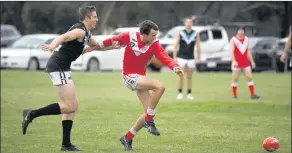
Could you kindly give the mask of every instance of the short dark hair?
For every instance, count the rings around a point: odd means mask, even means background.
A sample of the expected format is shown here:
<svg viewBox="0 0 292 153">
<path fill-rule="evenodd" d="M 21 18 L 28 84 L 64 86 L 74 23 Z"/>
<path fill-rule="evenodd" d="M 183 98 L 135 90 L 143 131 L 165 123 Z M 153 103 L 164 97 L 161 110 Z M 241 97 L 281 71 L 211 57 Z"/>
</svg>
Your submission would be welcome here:
<svg viewBox="0 0 292 153">
<path fill-rule="evenodd" d="M 143 22 L 139 24 L 140 29 L 140 33 L 143 34 L 149 35 L 149 34 L 151 30 L 152 29 L 156 31 L 159 30 L 158 25 L 153 22 L 149 20 L 147 20 L 143 21 Z"/>
<path fill-rule="evenodd" d="M 237 31 L 242 30 L 245 32 L 246 30 L 244 26 L 239 26 L 241 27 L 238 27 Z"/>
<path fill-rule="evenodd" d="M 79 20 L 82 21 L 84 20 L 86 16 L 90 16 L 90 14 L 94 11 L 96 11 L 96 7 L 94 6 L 82 6 L 84 7 L 80 7 L 79 10 Z"/>
</svg>

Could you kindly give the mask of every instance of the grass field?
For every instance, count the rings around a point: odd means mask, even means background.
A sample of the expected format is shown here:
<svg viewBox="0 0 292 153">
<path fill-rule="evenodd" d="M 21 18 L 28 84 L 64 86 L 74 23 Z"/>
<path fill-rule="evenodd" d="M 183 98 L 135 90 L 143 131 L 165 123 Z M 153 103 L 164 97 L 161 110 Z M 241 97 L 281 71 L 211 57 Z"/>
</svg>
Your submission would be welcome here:
<svg viewBox="0 0 292 153">
<path fill-rule="evenodd" d="M 158 137 L 151 136 L 145 129 L 140 131 L 133 141 L 133 146 L 136 153 L 265 153 L 261 146 L 264 139 L 269 136 L 273 136 L 279 139 L 281 146 L 277 153 L 291 153 L 291 74 L 259 73 L 254 75 L 256 93 L 261 96 L 261 100 L 250 100 L 246 80 L 242 77 L 239 83 L 238 100 L 233 100 L 231 96 L 231 88 L 230 73 L 200 73 L 194 74 L 194 87 L 193 91 L 196 101 L 176 101 L 176 94 L 177 76 L 169 71 L 164 73 L 149 73 L 150 77 L 161 80 L 166 85 L 166 91 L 157 108 L 156 123 L 162 135 Z M 124 87 L 119 73 L 89 73 L 73 72 L 73 79 L 76 85 L 80 106 L 73 125 L 72 134 L 72 143 L 85 150 L 86 153 L 114 153 L 125 152 L 118 138 L 127 131 L 142 112 L 142 106 L 133 92 Z M 50 153 L 59 152 L 62 138 L 61 120 L 60 116 L 50 116 L 37 118 L 29 127 L 27 135 L 23 136 L 21 130 L 22 110 L 26 108 L 38 108 L 58 101 L 57 93 L 48 76 L 43 72 L 7 71 L 1 71 L 1 153 Z"/>
</svg>

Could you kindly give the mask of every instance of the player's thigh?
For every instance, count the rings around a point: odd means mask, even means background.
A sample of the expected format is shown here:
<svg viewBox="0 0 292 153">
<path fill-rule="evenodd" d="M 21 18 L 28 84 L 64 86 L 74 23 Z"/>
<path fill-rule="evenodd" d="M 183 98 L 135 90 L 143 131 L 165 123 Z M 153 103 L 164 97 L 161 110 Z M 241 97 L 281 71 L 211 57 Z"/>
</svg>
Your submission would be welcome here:
<svg viewBox="0 0 292 153">
<path fill-rule="evenodd" d="M 55 85 L 58 92 L 59 96 L 63 102 L 68 103 L 77 103 L 77 98 L 75 88 L 75 86 L 71 77 L 71 71 L 62 71 L 58 72 L 49 72 L 49 75 L 53 84 L 54 85 Z"/>
<path fill-rule="evenodd" d="M 164 86 L 159 80 L 154 80 L 146 76 L 141 76 L 140 74 L 139 79 L 137 83 L 136 89 L 139 90 L 147 90 L 162 89 L 164 90 L 165 87 Z"/>
<path fill-rule="evenodd" d="M 137 90 L 136 93 L 139 99 L 143 105 L 144 106 L 144 110 L 147 111 L 148 102 L 150 101 L 151 97 L 151 91 L 149 90 Z"/>
<path fill-rule="evenodd" d="M 232 65 L 232 80 L 234 81 L 238 81 L 241 71 L 241 68 L 233 67 Z"/>
<path fill-rule="evenodd" d="M 71 105 L 72 104 L 77 104 L 77 98 L 76 91 L 74 83 L 69 83 L 71 84 L 57 85 L 56 88 L 57 90 L 60 98 L 62 101 L 63 102 L 64 102 Z"/>
<path fill-rule="evenodd" d="M 245 77 L 249 80 L 253 79 L 252 78 L 252 71 L 249 65 L 247 68 L 246 66 L 243 70 Z"/>
</svg>

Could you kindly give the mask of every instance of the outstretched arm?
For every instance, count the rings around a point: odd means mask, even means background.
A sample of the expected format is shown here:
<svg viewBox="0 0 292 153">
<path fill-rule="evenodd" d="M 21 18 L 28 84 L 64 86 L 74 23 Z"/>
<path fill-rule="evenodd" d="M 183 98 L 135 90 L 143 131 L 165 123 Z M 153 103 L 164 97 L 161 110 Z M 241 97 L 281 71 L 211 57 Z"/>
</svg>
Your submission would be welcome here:
<svg viewBox="0 0 292 153">
<path fill-rule="evenodd" d="M 154 53 L 154 54 L 163 64 L 167 66 L 181 77 L 182 80 L 183 78 L 183 70 L 181 70 L 179 66 L 165 51 L 161 45 L 157 42 L 154 44 L 152 44 L 156 46 L 153 46 L 155 50 Z"/>
<path fill-rule="evenodd" d="M 84 49 L 83 54 L 87 52 L 96 51 L 102 51 L 115 49 L 119 49 L 121 45 L 122 45 L 126 44 L 128 40 L 127 39 L 128 33 L 123 33 L 123 34 L 106 39 L 100 42 L 95 41 L 93 37 L 92 40 L 89 41 L 89 46 L 91 47 L 86 47 L 88 48 Z M 93 44 L 95 45 L 92 45 Z"/>
<path fill-rule="evenodd" d="M 83 39 L 84 35 L 85 35 L 85 31 L 81 29 L 75 29 L 71 31 L 69 31 L 55 38 L 51 43 L 52 44 L 46 44 L 42 45 L 42 49 L 45 50 L 49 50 L 53 55 L 54 50 L 61 44 L 64 42 L 72 41 L 73 40 L 78 39 L 76 40 Z"/>
</svg>

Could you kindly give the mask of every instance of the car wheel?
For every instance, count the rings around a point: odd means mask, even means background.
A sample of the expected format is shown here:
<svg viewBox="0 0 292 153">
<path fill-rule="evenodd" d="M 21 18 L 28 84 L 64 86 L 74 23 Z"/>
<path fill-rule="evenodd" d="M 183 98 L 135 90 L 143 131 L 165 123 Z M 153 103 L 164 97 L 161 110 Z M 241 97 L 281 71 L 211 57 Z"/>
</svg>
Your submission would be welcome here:
<svg viewBox="0 0 292 153">
<path fill-rule="evenodd" d="M 96 72 L 100 71 L 100 66 L 99 61 L 95 58 L 91 58 L 88 63 L 87 66 L 87 71 L 90 72 Z"/>
<path fill-rule="evenodd" d="M 39 69 L 39 64 L 37 60 L 38 59 L 33 58 L 31 59 L 30 59 L 27 70 L 30 71 L 34 71 Z"/>
</svg>

